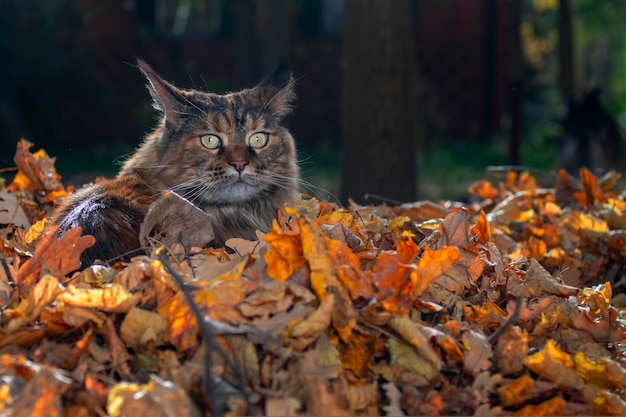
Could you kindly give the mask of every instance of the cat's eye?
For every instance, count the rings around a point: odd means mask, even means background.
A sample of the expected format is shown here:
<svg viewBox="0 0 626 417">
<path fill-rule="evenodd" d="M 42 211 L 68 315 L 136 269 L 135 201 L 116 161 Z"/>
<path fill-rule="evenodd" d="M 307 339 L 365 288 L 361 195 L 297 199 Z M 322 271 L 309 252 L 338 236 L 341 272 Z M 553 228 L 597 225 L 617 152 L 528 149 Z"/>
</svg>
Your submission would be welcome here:
<svg viewBox="0 0 626 417">
<path fill-rule="evenodd" d="M 216 135 L 211 134 L 207 134 L 200 137 L 200 142 L 201 140 L 202 145 L 208 149 L 216 149 L 220 147 L 221 145 L 221 139 Z"/>
<path fill-rule="evenodd" d="M 254 148 L 258 149 L 264 147 L 267 143 L 269 138 L 269 134 L 265 132 L 259 132 L 255 133 L 249 137 L 249 147 Z"/>
</svg>

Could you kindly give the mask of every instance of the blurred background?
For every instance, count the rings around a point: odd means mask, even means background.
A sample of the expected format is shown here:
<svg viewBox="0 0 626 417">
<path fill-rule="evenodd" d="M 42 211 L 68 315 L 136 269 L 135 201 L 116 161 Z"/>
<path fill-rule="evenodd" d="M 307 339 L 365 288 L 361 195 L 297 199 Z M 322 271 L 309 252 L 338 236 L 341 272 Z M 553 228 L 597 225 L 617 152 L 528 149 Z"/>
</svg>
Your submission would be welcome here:
<svg viewBox="0 0 626 417">
<path fill-rule="evenodd" d="M 221 93 L 252 86 L 272 71 L 281 57 L 288 56 L 297 81 L 297 108 L 286 122 L 298 143 L 304 179 L 337 197 L 373 202 L 424 199 L 465 199 L 469 183 L 488 176 L 487 166 L 522 165 L 543 180 L 561 166 L 574 173 L 584 164 L 599 172 L 623 167 L 623 137 L 626 119 L 626 0 L 121 0 L 0 0 L 0 165 L 11 166 L 16 142 L 23 136 L 57 158 L 57 169 L 67 183 L 80 184 L 102 175 L 113 176 L 119 168 L 119 157 L 129 154 L 154 125 L 156 116 L 140 73 L 135 66 L 137 56 L 146 60 L 161 76 L 179 86 Z"/>
</svg>

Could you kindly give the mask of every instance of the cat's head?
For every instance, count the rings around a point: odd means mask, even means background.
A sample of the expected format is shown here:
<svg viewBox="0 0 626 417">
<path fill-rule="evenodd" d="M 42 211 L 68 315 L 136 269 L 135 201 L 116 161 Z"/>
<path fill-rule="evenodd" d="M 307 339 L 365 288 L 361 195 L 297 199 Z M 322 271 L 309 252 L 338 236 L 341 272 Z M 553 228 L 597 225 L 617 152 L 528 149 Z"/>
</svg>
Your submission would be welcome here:
<svg viewBox="0 0 626 417">
<path fill-rule="evenodd" d="M 295 97 L 293 79 L 288 63 L 282 62 L 272 74 L 253 88 L 222 95 L 193 90 L 181 89 L 164 80 L 146 63 L 139 59 L 138 66 L 148 80 L 148 88 L 152 96 L 154 107 L 163 112 L 160 126 L 141 146 L 136 156 L 126 163 L 124 170 L 132 169 L 150 183 L 164 186 L 201 205 L 236 205 L 257 199 L 270 198 L 284 199 L 297 193 L 298 171 L 294 139 L 281 123 L 284 116 L 291 112 L 291 104 Z"/>
</svg>

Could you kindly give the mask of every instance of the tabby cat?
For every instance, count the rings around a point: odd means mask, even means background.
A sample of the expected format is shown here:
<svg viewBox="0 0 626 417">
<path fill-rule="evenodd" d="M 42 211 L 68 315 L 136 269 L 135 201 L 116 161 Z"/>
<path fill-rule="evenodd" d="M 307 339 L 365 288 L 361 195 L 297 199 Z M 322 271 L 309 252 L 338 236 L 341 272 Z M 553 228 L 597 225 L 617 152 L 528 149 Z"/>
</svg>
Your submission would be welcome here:
<svg viewBox="0 0 626 417">
<path fill-rule="evenodd" d="M 280 121 L 291 111 L 291 103 L 295 97 L 290 67 L 285 61 L 272 74 L 253 88 L 222 95 L 178 88 L 161 78 L 148 64 L 139 59 L 138 66 L 147 79 L 154 107 L 162 113 L 160 122 L 123 166 L 116 179 L 103 181 L 77 192 L 54 213 L 51 223 L 58 225 L 58 236 L 77 226 L 96 238 L 96 244 L 83 253 L 81 260 L 84 268 L 96 259 L 107 260 L 136 254 L 141 245 L 138 232 L 150 206 L 166 191 L 176 193 L 208 214 L 213 227 L 213 246 L 223 244 L 229 237 L 255 238 L 255 230 L 268 231 L 278 210 L 298 195 L 299 174 L 294 139 Z"/>
</svg>

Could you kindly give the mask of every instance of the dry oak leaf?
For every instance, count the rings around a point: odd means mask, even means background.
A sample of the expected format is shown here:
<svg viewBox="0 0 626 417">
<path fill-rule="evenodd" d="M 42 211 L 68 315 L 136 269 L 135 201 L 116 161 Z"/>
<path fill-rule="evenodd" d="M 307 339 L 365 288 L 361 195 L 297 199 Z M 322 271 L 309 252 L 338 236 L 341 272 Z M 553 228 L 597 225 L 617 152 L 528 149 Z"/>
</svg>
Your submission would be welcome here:
<svg viewBox="0 0 626 417">
<path fill-rule="evenodd" d="M 12 318 L 7 325 L 5 329 L 9 333 L 13 332 L 36 319 L 45 307 L 55 300 L 57 296 L 63 292 L 63 289 L 56 278 L 50 275 L 44 275 L 39 282 L 35 285 L 30 293 L 24 298 L 20 302 L 15 309 L 11 309 L 5 310 L 4 315 L 7 317 Z M 0 345 L 2 343 L 0 337 Z"/>
<path fill-rule="evenodd" d="M 31 281 L 36 281 L 42 272 L 46 272 L 60 279 L 69 273 L 79 269 L 81 265 L 80 256 L 84 250 L 92 246 L 95 242 L 95 238 L 89 235 L 81 236 L 83 230 L 79 227 L 67 231 L 61 238 L 57 238 L 57 226 L 54 226 L 49 229 L 41 240 L 35 251 L 34 257 L 30 259 L 20 266 L 16 278 L 16 283 L 19 285 Z"/>
<path fill-rule="evenodd" d="M 369 374 L 375 352 L 376 342 L 378 336 L 376 332 L 370 331 L 369 332 L 364 329 L 358 329 L 352 332 L 352 336 L 347 344 L 341 344 L 338 347 L 341 356 L 342 368 L 350 371 L 360 378 L 364 378 Z"/>
</svg>

